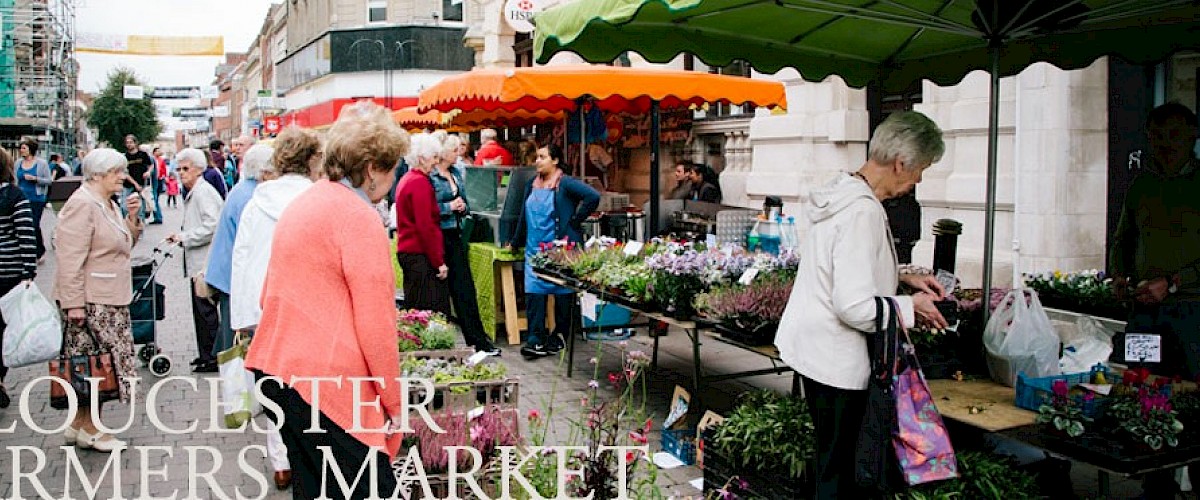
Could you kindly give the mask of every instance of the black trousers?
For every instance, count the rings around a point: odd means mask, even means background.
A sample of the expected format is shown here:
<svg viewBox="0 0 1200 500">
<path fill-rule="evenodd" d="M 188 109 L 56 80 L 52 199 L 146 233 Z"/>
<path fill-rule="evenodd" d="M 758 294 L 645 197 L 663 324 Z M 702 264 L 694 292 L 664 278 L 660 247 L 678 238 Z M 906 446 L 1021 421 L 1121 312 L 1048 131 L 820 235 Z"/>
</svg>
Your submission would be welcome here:
<svg viewBox="0 0 1200 500">
<path fill-rule="evenodd" d="M 284 424 L 280 429 L 282 439 L 287 448 L 288 459 L 293 473 L 293 499 L 331 498 L 336 499 L 362 499 L 371 498 L 371 485 L 365 473 L 348 498 L 344 495 L 332 472 L 328 472 L 328 484 L 322 485 L 322 468 L 324 464 L 324 456 L 320 447 L 328 447 L 347 482 L 351 482 L 366 460 L 375 460 L 378 472 L 377 487 L 378 497 L 389 498 L 397 488 L 397 482 L 386 453 L 372 451 L 369 447 L 349 434 L 320 411 L 319 418 L 321 433 L 305 433 L 310 426 L 312 407 L 291 387 L 268 382 L 262 385 L 263 395 L 280 406 L 283 416 L 266 411 L 269 418 L 277 424 L 282 416 Z M 256 377 L 260 379 L 267 375 L 255 370 Z"/>
<path fill-rule="evenodd" d="M 195 293 L 195 285 L 192 289 L 192 311 L 197 345 L 200 359 L 206 362 L 216 362 L 216 358 L 213 352 L 217 333 L 220 326 L 220 316 L 218 306 L 211 298 L 198 297 Z"/>
<path fill-rule="evenodd" d="M 397 253 L 398 262 L 403 272 L 404 307 L 411 309 L 429 310 L 442 313 L 449 317 L 451 313 L 451 301 L 446 281 L 437 277 L 437 269 L 432 267 L 427 257 L 421 254 Z"/>
<path fill-rule="evenodd" d="M 4 319 L 2 313 L 0 313 L 0 382 L 2 382 L 8 372 L 8 368 L 5 364 L 3 358 L 3 333 L 7 324 Z M 0 278 L 0 296 L 5 295 L 19 284 L 23 280 L 20 278 Z"/>
<path fill-rule="evenodd" d="M 866 494 L 857 487 L 854 475 L 857 441 L 865 410 L 867 395 L 865 390 L 846 390 L 825 385 L 804 377 L 803 382 L 804 393 L 814 424 L 814 431 L 816 435 L 815 498 L 820 500 L 842 498 L 866 498 Z"/>
<path fill-rule="evenodd" d="M 479 308 L 467 251 L 459 229 L 442 229 L 446 264 L 449 269 L 447 281 L 448 289 L 455 314 L 467 344 L 480 349 L 492 347 L 492 342 L 485 332 L 479 314 Z"/>
</svg>

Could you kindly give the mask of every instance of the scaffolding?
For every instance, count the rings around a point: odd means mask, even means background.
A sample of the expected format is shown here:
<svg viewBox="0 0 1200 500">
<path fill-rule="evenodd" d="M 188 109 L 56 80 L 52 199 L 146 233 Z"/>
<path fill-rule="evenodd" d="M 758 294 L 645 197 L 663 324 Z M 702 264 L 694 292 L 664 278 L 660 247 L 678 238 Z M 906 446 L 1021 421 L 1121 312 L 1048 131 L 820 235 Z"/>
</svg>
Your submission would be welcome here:
<svg viewBox="0 0 1200 500">
<path fill-rule="evenodd" d="M 75 24 L 76 0 L 0 0 L 0 21 L 2 37 L 0 41 L 0 147 L 14 151 L 22 137 L 31 137 L 39 140 L 41 152 L 63 154 L 65 158 L 72 158 L 76 143 L 76 130 L 82 117 L 76 98 L 78 64 L 75 58 Z"/>
</svg>

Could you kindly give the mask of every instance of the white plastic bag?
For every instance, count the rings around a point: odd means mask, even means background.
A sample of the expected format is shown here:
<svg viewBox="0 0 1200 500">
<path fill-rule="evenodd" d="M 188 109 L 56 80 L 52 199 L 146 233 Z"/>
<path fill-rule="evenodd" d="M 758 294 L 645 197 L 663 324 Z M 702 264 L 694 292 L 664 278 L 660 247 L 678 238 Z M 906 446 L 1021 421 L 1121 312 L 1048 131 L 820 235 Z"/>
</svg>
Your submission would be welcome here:
<svg viewBox="0 0 1200 500">
<path fill-rule="evenodd" d="M 245 368 L 245 358 L 249 344 L 249 339 L 244 337 L 239 333 L 235 339 L 232 347 L 218 354 L 219 375 L 221 379 L 222 395 L 221 401 L 224 414 L 224 423 L 227 428 L 236 429 L 247 423 L 260 409 L 258 401 L 254 396 L 255 376 Z"/>
<path fill-rule="evenodd" d="M 34 282 L 28 281 L 17 285 L 0 299 L 0 311 L 7 325 L 3 335 L 3 360 L 7 367 L 21 367 L 50 361 L 59 355 L 62 347 L 63 335 L 60 313 L 42 294 Z"/>
<path fill-rule="evenodd" d="M 1059 364 L 1059 338 L 1041 304 L 1036 291 L 1029 289 L 1014 289 L 1008 293 L 988 322 L 983 333 L 983 341 L 986 348 L 989 372 L 995 381 L 1011 386 L 1015 385 L 1018 374 L 1023 373 L 1028 377 L 1042 377 L 1062 374 Z"/>
<path fill-rule="evenodd" d="M 1096 320 L 1090 316 L 1080 316 L 1076 322 L 1076 333 L 1069 339 L 1064 339 L 1063 354 L 1060 362 L 1060 366 L 1063 373 L 1076 373 L 1087 372 L 1098 363 L 1102 363 L 1109 359 L 1113 349 L 1112 340 L 1113 333 Z"/>
</svg>

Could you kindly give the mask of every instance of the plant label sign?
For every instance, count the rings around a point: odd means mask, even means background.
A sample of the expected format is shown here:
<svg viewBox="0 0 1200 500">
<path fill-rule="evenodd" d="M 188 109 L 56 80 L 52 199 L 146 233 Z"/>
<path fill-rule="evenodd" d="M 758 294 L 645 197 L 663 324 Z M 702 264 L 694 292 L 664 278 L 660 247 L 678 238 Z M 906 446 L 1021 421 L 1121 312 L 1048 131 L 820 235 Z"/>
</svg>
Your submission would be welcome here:
<svg viewBox="0 0 1200 500">
<path fill-rule="evenodd" d="M 580 295 L 581 314 L 585 318 L 592 321 L 596 321 L 597 310 L 600 303 L 597 296 L 586 292 Z"/>
<path fill-rule="evenodd" d="M 1145 362 L 1156 363 L 1161 362 L 1161 336 L 1153 334 L 1142 334 L 1131 333 L 1126 334 L 1125 345 L 1125 360 L 1128 362 Z"/>
<path fill-rule="evenodd" d="M 627 256 L 634 256 L 638 254 L 642 249 L 644 245 L 641 241 L 627 241 L 624 246 L 624 254 Z"/>
<path fill-rule="evenodd" d="M 754 268 L 750 268 L 745 270 L 741 276 L 738 281 L 739 284 L 747 286 L 751 284 L 758 273 L 758 269 Z"/>
</svg>

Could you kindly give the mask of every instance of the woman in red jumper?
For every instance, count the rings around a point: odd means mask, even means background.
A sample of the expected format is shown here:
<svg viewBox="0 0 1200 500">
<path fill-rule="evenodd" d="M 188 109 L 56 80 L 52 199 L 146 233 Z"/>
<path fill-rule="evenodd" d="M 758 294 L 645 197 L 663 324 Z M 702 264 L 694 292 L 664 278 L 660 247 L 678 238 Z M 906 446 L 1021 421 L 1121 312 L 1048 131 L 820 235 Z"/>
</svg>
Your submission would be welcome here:
<svg viewBox="0 0 1200 500">
<path fill-rule="evenodd" d="M 396 217 L 397 260 L 403 271 L 404 304 L 407 308 L 436 311 L 451 316 L 451 299 L 446 281 L 449 271 L 444 258 L 443 236 L 440 227 L 441 214 L 435 198 L 435 191 L 429 175 L 439 160 L 441 144 L 436 137 L 428 134 L 415 134 L 411 140 L 411 148 L 406 160 L 411 169 L 401 178 L 396 189 L 395 211 Z"/>
<path fill-rule="evenodd" d="M 312 185 L 283 211 L 275 227 L 271 255 L 261 295 L 262 314 L 245 363 L 260 377 L 276 377 L 262 382 L 262 393 L 282 415 L 270 414 L 277 423 L 282 416 L 281 433 L 293 472 L 295 498 L 345 498 L 337 481 L 326 481 L 324 448 L 345 477 L 352 477 L 365 465 L 375 467 L 374 480 L 360 480 L 347 498 L 392 497 L 397 485 L 389 464 L 401 445 L 398 429 L 402 409 L 398 352 L 395 339 L 395 288 L 386 230 L 373 205 L 386 198 L 397 161 L 408 149 L 408 135 L 393 123 L 386 110 L 367 101 L 346 108 L 327 134 L 324 168 L 328 178 Z M 308 432 L 313 408 L 319 410 L 319 432 Z"/>
</svg>

